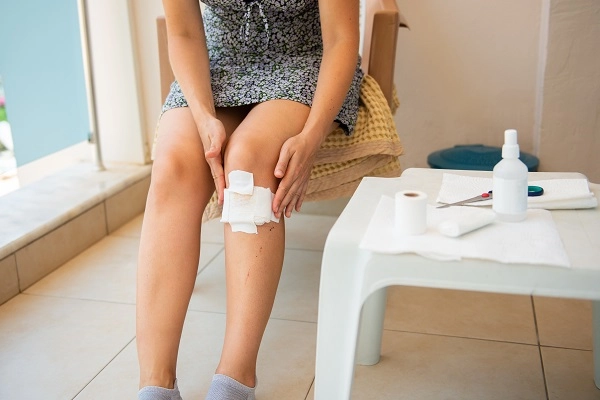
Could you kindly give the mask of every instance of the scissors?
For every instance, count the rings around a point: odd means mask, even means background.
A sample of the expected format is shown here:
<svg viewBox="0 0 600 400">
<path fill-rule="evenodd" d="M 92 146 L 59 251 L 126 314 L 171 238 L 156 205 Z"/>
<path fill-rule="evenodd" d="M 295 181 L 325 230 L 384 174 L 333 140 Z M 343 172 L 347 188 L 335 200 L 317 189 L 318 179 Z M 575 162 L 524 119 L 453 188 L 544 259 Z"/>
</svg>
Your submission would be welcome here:
<svg viewBox="0 0 600 400">
<path fill-rule="evenodd" d="M 444 208 L 452 206 L 456 206 L 468 204 L 481 201 L 488 200 L 493 198 L 492 190 L 482 194 L 474 197 L 457 202 L 443 205 L 436 207 L 439 208 Z M 539 186 L 528 186 L 528 197 L 534 197 L 541 196 L 544 192 L 543 188 Z"/>
</svg>

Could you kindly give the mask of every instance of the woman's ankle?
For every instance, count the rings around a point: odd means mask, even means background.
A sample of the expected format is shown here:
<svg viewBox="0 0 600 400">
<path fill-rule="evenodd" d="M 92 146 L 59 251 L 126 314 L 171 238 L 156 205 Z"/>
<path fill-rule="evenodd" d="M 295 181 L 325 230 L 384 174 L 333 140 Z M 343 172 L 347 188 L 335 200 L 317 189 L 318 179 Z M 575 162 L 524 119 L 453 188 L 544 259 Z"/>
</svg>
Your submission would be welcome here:
<svg viewBox="0 0 600 400">
<path fill-rule="evenodd" d="M 220 366 L 216 369 L 215 374 L 224 375 L 235 380 L 240 383 L 250 388 L 254 388 L 256 385 L 256 377 L 255 372 L 246 373 L 227 369 Z"/>
<path fill-rule="evenodd" d="M 157 375 L 144 377 L 140 377 L 139 388 L 141 389 L 145 387 L 152 386 L 160 387 L 168 389 L 173 389 L 175 384 L 175 376 L 168 374 L 159 376 Z"/>
</svg>

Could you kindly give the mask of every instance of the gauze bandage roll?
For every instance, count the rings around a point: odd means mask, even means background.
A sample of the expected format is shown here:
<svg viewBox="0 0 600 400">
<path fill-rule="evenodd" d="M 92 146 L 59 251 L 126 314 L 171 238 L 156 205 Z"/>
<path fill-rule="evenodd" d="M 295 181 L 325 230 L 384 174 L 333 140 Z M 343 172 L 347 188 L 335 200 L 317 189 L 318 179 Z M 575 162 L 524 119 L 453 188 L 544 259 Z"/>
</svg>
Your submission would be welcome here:
<svg viewBox="0 0 600 400">
<path fill-rule="evenodd" d="M 443 221 L 438 226 L 438 231 L 445 236 L 453 237 L 457 237 L 485 226 L 493 222 L 496 218 L 496 214 L 493 210 L 471 207 L 469 209 L 469 213 L 453 217 Z"/>
<path fill-rule="evenodd" d="M 233 232 L 258 233 L 257 226 L 270 222 L 279 222 L 272 211 L 272 206 L 274 195 L 268 188 L 254 186 L 253 178 L 253 174 L 245 171 L 236 170 L 229 173 L 228 177 L 229 183 L 229 187 L 224 190 L 224 201 L 221 222 L 229 223 Z"/>
<path fill-rule="evenodd" d="M 395 193 L 395 232 L 402 235 L 419 235 L 425 233 L 427 226 L 427 195 L 423 192 L 411 190 L 406 190 Z"/>
</svg>

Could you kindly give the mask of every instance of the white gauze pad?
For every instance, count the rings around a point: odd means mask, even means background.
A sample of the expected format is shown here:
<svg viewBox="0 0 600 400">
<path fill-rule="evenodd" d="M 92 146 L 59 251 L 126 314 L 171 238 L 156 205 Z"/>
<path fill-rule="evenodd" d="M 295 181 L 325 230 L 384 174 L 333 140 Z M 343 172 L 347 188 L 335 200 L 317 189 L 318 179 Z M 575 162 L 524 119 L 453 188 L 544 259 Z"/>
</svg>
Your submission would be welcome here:
<svg viewBox="0 0 600 400">
<path fill-rule="evenodd" d="M 221 222 L 229 223 L 233 232 L 258 233 L 257 226 L 270 222 L 279 222 L 272 211 L 272 204 L 274 195 L 269 188 L 259 187 L 254 186 L 253 178 L 253 174 L 245 171 L 236 170 L 230 172 L 228 176 L 229 180 L 229 188 L 224 190 L 224 201 Z"/>
</svg>

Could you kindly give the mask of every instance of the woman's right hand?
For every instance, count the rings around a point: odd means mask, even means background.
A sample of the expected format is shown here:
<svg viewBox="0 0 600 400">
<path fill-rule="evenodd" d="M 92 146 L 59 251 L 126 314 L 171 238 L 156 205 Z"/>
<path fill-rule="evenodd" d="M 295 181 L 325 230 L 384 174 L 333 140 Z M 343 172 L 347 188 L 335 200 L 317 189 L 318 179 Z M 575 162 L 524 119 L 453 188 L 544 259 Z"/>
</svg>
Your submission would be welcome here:
<svg viewBox="0 0 600 400">
<path fill-rule="evenodd" d="M 199 129 L 200 135 L 204 148 L 206 160 L 211 170 L 211 173 L 215 184 L 215 188 L 218 195 L 218 204 L 222 206 L 225 186 L 226 185 L 223 164 L 222 149 L 226 139 L 226 131 L 221 121 L 216 118 L 210 118 L 203 121 Z"/>
</svg>

